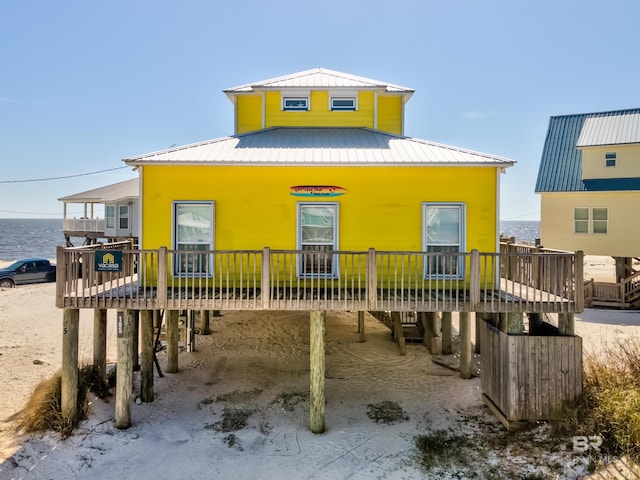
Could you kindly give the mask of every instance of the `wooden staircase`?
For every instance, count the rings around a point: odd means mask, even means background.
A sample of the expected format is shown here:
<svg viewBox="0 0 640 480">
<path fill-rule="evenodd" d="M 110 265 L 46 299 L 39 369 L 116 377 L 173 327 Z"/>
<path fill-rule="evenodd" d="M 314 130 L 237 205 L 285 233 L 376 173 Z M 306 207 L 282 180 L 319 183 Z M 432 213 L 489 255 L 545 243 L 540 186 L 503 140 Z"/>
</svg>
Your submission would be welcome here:
<svg viewBox="0 0 640 480">
<path fill-rule="evenodd" d="M 585 282 L 584 290 L 585 294 L 585 307 L 623 308 L 640 308 L 640 271 L 635 271 L 618 283 L 596 282 L 592 280 Z"/>
</svg>

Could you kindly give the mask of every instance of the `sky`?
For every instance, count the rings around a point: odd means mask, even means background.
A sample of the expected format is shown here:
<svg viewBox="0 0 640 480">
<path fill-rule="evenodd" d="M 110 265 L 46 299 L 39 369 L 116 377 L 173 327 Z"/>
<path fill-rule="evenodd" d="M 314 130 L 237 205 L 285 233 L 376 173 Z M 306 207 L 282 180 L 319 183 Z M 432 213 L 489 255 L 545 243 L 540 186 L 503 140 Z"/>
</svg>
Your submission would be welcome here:
<svg viewBox="0 0 640 480">
<path fill-rule="evenodd" d="M 638 61 L 640 4 L 637 0 L 401 0 L 254 1 L 234 2 L 211 0 L 114 0 L 107 2 L 31 0 L 0 0 L 0 218 L 62 218 L 63 207 L 57 198 L 136 177 L 136 173 L 123 163 L 122 158 L 233 134 L 233 106 L 222 89 L 313 68 L 321 67 L 410 87 L 416 91 L 405 107 L 405 135 L 505 157 L 518 162 L 501 177 L 500 220 L 539 220 L 541 199 L 533 191 L 550 116 L 640 107 L 640 65 Z M 82 207 L 69 207 L 68 216 L 82 215 Z"/>
</svg>

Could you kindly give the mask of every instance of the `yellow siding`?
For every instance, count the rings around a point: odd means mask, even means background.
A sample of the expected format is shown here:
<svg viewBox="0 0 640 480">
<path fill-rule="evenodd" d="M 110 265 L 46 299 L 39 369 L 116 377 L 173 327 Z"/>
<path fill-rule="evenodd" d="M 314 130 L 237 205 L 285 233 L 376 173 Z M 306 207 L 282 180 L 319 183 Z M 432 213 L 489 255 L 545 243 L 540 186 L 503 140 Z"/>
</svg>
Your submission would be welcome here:
<svg viewBox="0 0 640 480">
<path fill-rule="evenodd" d="M 255 95 L 241 95 L 237 96 L 236 115 L 236 134 L 240 134 L 248 132 L 262 129 L 262 95 L 257 94 Z"/>
<path fill-rule="evenodd" d="M 364 250 L 368 249 L 420 251 L 422 247 L 422 202 L 461 202 L 466 205 L 467 231 L 465 250 L 495 251 L 497 234 L 496 203 L 496 173 L 494 168 L 412 167 L 326 167 L 158 166 L 143 166 L 143 248 L 154 249 L 164 246 L 172 248 L 172 201 L 215 200 L 215 249 L 260 249 L 266 246 L 277 249 L 296 249 L 296 204 L 301 201 L 336 201 L 339 205 L 339 249 L 344 250 Z M 290 187 L 297 185 L 331 185 L 346 188 L 348 193 L 338 197 L 317 199 L 295 197 L 290 194 Z"/>
<path fill-rule="evenodd" d="M 638 257 L 639 248 L 633 239 L 640 238 L 640 214 L 635 206 L 640 203 L 640 192 L 610 192 L 582 193 L 574 192 L 572 193 L 545 193 L 541 195 L 541 243 L 546 247 L 572 251 L 582 250 L 589 255 L 595 255 L 629 257 Z M 608 234 L 574 234 L 574 207 L 599 208 L 608 208 Z"/>
<path fill-rule="evenodd" d="M 373 92 L 360 92 L 358 99 L 358 111 L 331 111 L 329 104 L 329 91 L 312 91 L 310 97 L 310 111 L 282 111 L 281 93 L 278 91 L 266 93 L 266 127 L 287 126 L 322 127 L 332 126 L 337 127 L 364 127 L 373 128 Z"/>
<path fill-rule="evenodd" d="M 640 177 L 640 163 L 637 161 L 640 156 L 640 145 L 615 145 L 604 147 L 591 147 L 583 149 L 582 175 L 582 179 L 621 178 Z M 605 154 L 616 152 L 616 167 L 605 167 Z"/>
<path fill-rule="evenodd" d="M 403 112 L 402 97 L 398 96 L 379 96 L 377 101 L 378 107 L 378 125 L 377 129 L 383 131 L 399 135 L 403 135 L 403 127 L 402 123 Z"/>
</svg>

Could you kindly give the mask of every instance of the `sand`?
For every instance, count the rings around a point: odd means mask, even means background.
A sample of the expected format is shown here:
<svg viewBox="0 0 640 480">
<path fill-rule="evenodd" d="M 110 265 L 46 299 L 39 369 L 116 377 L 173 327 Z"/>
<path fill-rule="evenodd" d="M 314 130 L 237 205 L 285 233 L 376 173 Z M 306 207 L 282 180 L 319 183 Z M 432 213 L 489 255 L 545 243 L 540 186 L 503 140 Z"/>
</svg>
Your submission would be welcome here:
<svg viewBox="0 0 640 480">
<path fill-rule="evenodd" d="M 480 379 L 462 380 L 456 372 L 433 362 L 425 347 L 408 344 L 407 355 L 401 356 L 386 327 L 366 314 L 366 342 L 358 343 L 357 314 L 328 312 L 326 340 L 326 433 L 316 436 L 309 431 L 309 314 L 296 312 L 226 312 L 212 320 L 212 335 L 196 337 L 196 351 L 180 353 L 180 372 L 155 378 L 156 401 L 148 404 L 132 403 L 133 427 L 123 431 L 113 427 L 113 402 L 92 398 L 90 417 L 65 441 L 54 434 L 24 435 L 17 433 L 12 418 L 22 408 L 35 385 L 60 368 L 62 312 L 54 306 L 55 284 L 43 284 L 0 290 L 0 479 L 151 479 L 232 478 L 236 479 L 363 478 L 421 479 L 428 478 L 479 478 L 515 478 L 534 472 L 562 474 L 566 478 L 581 478 L 589 458 L 575 456 L 566 446 L 548 443 L 548 426 L 542 424 L 518 438 L 507 437 L 501 425 L 481 401 Z M 640 333 L 640 311 L 588 310 L 577 316 L 576 333 L 584 338 L 585 350 L 594 351 Z M 425 474 L 425 462 L 417 453 L 416 438 L 437 433 L 455 443 L 448 451 L 460 454 L 450 462 L 431 455 L 438 465 Z M 81 310 L 80 358 L 90 359 L 92 348 L 92 310 Z M 586 257 L 585 277 L 607 281 L 613 264 L 608 258 Z M 109 311 L 107 357 L 115 360 L 115 312 Z M 163 369 L 166 361 L 165 351 L 157 354 Z M 139 377 L 135 377 L 134 396 L 139 392 Z"/>
</svg>

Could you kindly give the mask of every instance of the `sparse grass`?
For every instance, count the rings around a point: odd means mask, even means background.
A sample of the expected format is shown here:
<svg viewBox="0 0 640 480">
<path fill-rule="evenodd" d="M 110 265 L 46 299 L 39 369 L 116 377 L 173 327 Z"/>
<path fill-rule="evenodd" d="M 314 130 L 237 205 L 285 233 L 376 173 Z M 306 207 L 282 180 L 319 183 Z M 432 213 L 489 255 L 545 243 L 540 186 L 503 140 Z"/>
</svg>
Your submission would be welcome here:
<svg viewBox="0 0 640 480">
<path fill-rule="evenodd" d="M 462 465 L 466 465 L 469 454 L 470 441 L 466 436 L 460 435 L 454 435 L 452 432 L 444 430 L 436 430 L 426 434 L 416 436 L 415 443 L 420 454 L 422 466 L 428 469 L 435 466 L 444 467 L 454 464 Z"/>
<path fill-rule="evenodd" d="M 556 432 L 566 436 L 581 435 L 591 436 L 600 435 L 604 441 L 600 448 L 607 454 L 615 456 L 628 455 L 636 461 L 640 460 L 640 340 L 630 339 L 604 351 L 598 355 L 585 355 L 583 390 L 583 394 L 576 404 L 567 409 L 554 424 Z"/>
<path fill-rule="evenodd" d="M 18 428 L 26 432 L 38 432 L 50 430 L 57 432 L 64 438 L 68 437 L 77 425 L 61 413 L 61 370 L 49 378 L 44 380 L 37 385 L 27 403 L 18 416 L 17 422 Z M 102 380 L 96 367 L 86 366 L 80 369 L 79 374 L 77 412 L 77 422 L 87 417 L 88 407 L 87 394 L 89 390 L 94 391 L 101 399 L 108 394 L 108 386 Z"/>
</svg>

